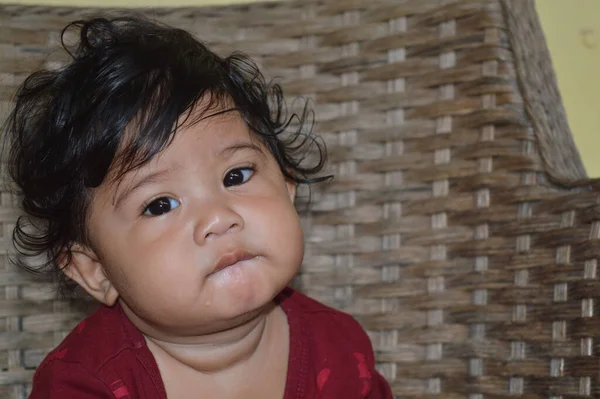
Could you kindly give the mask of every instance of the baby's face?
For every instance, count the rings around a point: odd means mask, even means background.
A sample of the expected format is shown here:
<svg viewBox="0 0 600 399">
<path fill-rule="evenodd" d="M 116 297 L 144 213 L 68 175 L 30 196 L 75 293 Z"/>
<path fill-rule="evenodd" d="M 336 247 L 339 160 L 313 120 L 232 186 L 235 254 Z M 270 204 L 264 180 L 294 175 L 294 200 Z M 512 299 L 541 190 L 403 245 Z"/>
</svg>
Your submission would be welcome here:
<svg viewBox="0 0 600 399">
<path fill-rule="evenodd" d="M 274 296 L 290 282 L 301 264 L 303 253 L 303 239 L 298 216 L 293 205 L 295 185 L 285 180 L 273 156 L 250 131 L 237 112 L 232 112 L 214 116 L 179 131 L 171 144 L 148 164 L 127 174 L 118 184 L 101 186 L 94 194 L 90 208 L 89 230 L 96 254 L 110 280 L 117 290 L 124 309 L 142 331 L 147 327 L 165 334 L 190 335 L 205 333 L 244 318 L 268 304 Z"/>
</svg>

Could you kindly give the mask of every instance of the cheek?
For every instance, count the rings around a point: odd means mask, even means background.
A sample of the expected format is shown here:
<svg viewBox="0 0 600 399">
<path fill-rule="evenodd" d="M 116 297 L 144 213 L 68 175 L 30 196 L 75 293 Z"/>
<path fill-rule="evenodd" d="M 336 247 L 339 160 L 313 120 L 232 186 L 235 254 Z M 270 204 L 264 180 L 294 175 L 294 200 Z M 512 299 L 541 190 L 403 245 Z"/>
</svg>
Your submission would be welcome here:
<svg viewBox="0 0 600 399">
<path fill-rule="evenodd" d="M 182 247 L 187 241 L 181 236 L 185 233 L 185 229 L 136 228 L 128 231 L 124 228 L 104 231 L 99 242 L 102 252 L 101 260 L 115 285 L 121 291 L 131 291 L 154 292 L 164 286 L 179 286 L 187 281 L 191 282 L 191 276 L 183 274 L 185 270 L 181 265 L 190 265 L 191 259 L 183 259 L 191 253 Z"/>
<path fill-rule="evenodd" d="M 287 261 L 300 262 L 303 254 L 303 236 L 299 218 L 295 209 L 289 198 L 281 197 L 277 200 L 262 197 L 249 213 L 255 227 L 251 229 L 250 233 L 254 236 L 258 238 L 262 237 L 262 244 L 271 250 L 275 255 L 286 256 L 291 258 Z"/>
</svg>

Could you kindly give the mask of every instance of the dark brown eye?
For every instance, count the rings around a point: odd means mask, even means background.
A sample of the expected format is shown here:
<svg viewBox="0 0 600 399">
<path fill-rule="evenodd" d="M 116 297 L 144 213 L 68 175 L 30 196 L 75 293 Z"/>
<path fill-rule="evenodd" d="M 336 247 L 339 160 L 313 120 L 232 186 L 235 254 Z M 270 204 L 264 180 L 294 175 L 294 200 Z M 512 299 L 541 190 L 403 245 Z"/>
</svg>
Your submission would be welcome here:
<svg viewBox="0 0 600 399">
<path fill-rule="evenodd" d="M 147 205 L 145 209 L 143 214 L 146 216 L 159 216 L 169 212 L 174 209 L 180 206 L 180 202 L 172 198 L 166 197 L 160 197 Z"/>
<path fill-rule="evenodd" d="M 234 169 L 227 173 L 224 179 L 224 186 L 227 187 L 238 185 L 240 185 L 244 183 L 250 179 L 254 173 L 254 169 L 250 168 L 237 168 L 239 169 Z"/>
</svg>

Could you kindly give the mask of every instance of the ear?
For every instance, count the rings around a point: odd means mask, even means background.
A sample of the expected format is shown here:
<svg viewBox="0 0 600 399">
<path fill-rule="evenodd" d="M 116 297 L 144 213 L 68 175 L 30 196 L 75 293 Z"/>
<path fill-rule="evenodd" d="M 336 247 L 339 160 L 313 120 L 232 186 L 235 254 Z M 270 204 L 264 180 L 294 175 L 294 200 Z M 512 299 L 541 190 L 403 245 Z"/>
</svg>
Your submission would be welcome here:
<svg viewBox="0 0 600 399">
<path fill-rule="evenodd" d="M 290 179 L 286 179 L 285 183 L 288 194 L 292 203 L 294 203 L 296 192 L 297 187 L 297 183 L 296 183 Z"/>
<path fill-rule="evenodd" d="M 63 272 L 71 279 L 77 283 L 94 298 L 105 305 L 110 306 L 114 305 L 119 296 L 118 292 L 107 276 L 104 267 L 96 255 L 95 252 L 76 243 L 71 249 L 72 256 L 70 262 L 62 267 Z"/>
</svg>

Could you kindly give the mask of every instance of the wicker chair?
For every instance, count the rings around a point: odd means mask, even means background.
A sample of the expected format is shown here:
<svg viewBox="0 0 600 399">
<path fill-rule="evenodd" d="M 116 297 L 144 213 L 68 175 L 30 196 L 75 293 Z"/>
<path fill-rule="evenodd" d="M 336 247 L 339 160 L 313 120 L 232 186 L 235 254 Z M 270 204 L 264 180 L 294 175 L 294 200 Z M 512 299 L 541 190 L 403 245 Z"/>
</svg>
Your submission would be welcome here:
<svg viewBox="0 0 600 399">
<path fill-rule="evenodd" d="M 354 315 L 370 333 L 381 370 L 398 398 L 600 398 L 600 319 L 595 308 L 600 289 L 597 273 L 600 244 L 600 207 L 595 183 L 587 179 L 565 118 L 545 42 L 531 0 L 298 0 L 224 7 L 145 10 L 147 14 L 192 31 L 221 53 L 240 48 L 253 56 L 271 77 L 280 76 L 289 99 L 299 95 L 311 97 L 316 105 L 317 130 L 329 144 L 331 169 L 336 175 L 334 182 L 314 188 L 312 209 L 302 213 L 308 249 L 302 272 L 294 284 L 309 295 Z M 67 302 L 56 300 L 50 286 L 13 270 L 2 255 L 0 278 L 0 398 L 25 398 L 35 366 L 83 315 Z M 14 87 L 32 70 L 42 65 L 58 66 L 66 59 L 56 49 L 59 30 L 69 21 L 99 10 L 0 5 L 0 119 L 5 117 Z M 17 212 L 10 194 L 1 194 L 1 250 L 10 250 L 10 235 Z"/>
</svg>

